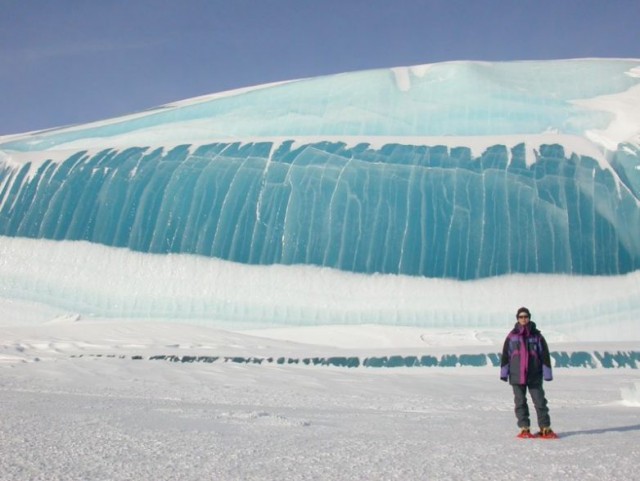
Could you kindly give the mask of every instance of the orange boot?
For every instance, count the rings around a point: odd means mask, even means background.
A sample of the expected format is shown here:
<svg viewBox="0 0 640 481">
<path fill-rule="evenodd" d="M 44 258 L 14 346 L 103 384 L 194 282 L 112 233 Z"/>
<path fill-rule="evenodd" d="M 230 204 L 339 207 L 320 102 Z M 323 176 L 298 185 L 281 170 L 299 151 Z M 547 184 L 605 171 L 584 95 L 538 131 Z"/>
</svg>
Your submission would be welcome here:
<svg viewBox="0 0 640 481">
<path fill-rule="evenodd" d="M 558 435 L 549 427 L 544 427 L 543 429 L 542 427 L 540 432 L 536 434 L 536 437 L 539 437 L 545 439 L 557 439 Z"/>
<path fill-rule="evenodd" d="M 529 428 L 527 427 L 522 427 L 520 433 L 516 436 L 519 438 L 534 438 L 535 436 L 531 433 Z"/>
</svg>

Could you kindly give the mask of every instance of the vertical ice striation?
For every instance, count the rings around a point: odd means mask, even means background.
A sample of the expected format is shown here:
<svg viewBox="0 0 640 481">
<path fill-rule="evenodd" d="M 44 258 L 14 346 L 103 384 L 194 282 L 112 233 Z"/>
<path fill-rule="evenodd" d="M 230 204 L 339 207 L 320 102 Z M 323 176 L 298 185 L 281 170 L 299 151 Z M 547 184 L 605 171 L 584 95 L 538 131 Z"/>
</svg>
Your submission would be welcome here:
<svg viewBox="0 0 640 481">
<path fill-rule="evenodd" d="M 0 200 L 0 235 L 61 240 L 83 240 L 150 253 L 189 253 L 251 264 L 311 264 L 360 273 L 391 273 L 466 280 L 512 273 L 560 273 L 601 275 L 622 274 L 640 268 L 640 219 L 640 212 L 631 179 L 620 185 L 611 170 L 603 169 L 590 157 L 566 154 L 561 145 L 542 145 L 533 164 L 526 164 L 524 143 L 510 149 L 496 144 L 476 158 L 469 148 L 388 144 L 377 149 L 363 143 L 350 147 L 341 142 L 318 142 L 294 146 L 293 141 L 246 143 L 218 143 L 197 147 L 109 149 L 92 154 L 79 152 L 60 162 L 46 161 L 32 173 L 28 162 L 19 170 L 6 169 Z"/>
</svg>

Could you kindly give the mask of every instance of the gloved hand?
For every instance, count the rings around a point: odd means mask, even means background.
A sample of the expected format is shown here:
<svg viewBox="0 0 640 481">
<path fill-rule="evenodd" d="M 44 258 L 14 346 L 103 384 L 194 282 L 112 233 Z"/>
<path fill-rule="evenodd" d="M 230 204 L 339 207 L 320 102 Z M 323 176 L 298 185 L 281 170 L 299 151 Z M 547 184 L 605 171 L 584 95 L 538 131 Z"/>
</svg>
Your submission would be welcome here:
<svg viewBox="0 0 640 481">
<path fill-rule="evenodd" d="M 501 367 L 500 378 L 503 381 L 508 381 L 509 373 L 509 365 L 507 364 Z"/>
<path fill-rule="evenodd" d="M 544 381 L 551 381 L 553 380 L 552 371 L 551 367 L 547 366 L 543 364 L 543 377 Z"/>
</svg>

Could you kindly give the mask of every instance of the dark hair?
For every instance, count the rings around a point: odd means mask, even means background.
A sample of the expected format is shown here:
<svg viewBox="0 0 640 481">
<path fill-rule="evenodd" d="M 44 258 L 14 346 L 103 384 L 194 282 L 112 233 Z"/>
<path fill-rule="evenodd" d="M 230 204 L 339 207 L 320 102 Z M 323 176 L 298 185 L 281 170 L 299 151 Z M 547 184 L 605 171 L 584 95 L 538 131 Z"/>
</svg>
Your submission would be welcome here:
<svg viewBox="0 0 640 481">
<path fill-rule="evenodd" d="M 516 317 L 516 318 L 522 313 L 526 313 L 530 318 L 531 316 L 531 314 L 528 308 L 524 307 L 520 307 L 517 312 Z"/>
</svg>

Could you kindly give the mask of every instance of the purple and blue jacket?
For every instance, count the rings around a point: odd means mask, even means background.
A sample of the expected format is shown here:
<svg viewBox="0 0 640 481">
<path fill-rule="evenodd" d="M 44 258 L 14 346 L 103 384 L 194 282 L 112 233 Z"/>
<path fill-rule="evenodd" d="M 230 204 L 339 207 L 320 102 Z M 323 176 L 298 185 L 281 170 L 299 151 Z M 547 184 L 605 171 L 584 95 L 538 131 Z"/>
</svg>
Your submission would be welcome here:
<svg viewBox="0 0 640 481">
<path fill-rule="evenodd" d="M 504 343 L 501 359 L 501 367 L 500 378 L 512 384 L 519 385 L 536 385 L 553 379 L 549 350 L 546 341 L 534 323 L 531 321 L 522 327 L 517 321 L 514 329 L 509 333 Z"/>
</svg>

